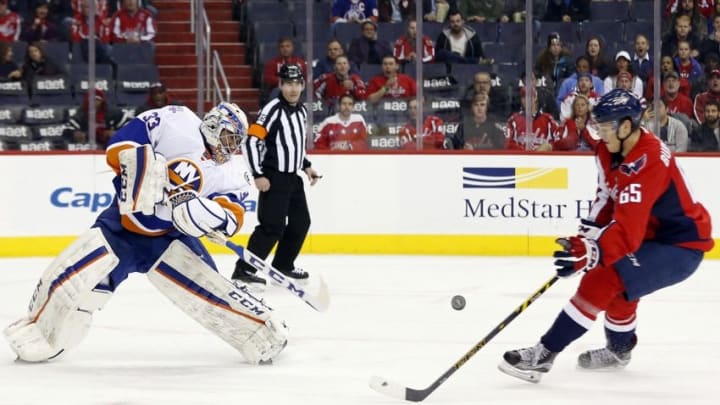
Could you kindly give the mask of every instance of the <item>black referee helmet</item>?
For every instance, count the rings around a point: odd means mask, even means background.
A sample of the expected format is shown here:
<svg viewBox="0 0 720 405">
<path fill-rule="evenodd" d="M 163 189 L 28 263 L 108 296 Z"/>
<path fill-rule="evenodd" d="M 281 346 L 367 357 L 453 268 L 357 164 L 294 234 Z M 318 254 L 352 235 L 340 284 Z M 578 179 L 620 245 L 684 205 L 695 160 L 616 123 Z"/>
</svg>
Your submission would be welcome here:
<svg viewBox="0 0 720 405">
<path fill-rule="evenodd" d="M 278 75 L 282 82 L 289 82 L 296 81 L 304 84 L 304 78 L 302 70 L 299 65 L 293 64 L 285 64 L 281 66 Z"/>
</svg>

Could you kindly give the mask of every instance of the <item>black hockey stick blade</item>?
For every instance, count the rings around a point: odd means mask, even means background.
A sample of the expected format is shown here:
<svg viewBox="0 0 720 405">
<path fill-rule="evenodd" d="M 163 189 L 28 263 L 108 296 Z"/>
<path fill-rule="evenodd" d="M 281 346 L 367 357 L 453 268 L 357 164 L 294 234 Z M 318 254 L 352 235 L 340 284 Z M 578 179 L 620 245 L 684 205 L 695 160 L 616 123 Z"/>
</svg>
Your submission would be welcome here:
<svg viewBox="0 0 720 405">
<path fill-rule="evenodd" d="M 534 293 L 529 297 L 501 322 L 486 336 L 475 345 L 454 364 L 429 386 L 424 389 L 417 389 L 409 388 L 380 377 L 372 376 L 369 382 L 369 386 L 374 390 L 388 396 L 403 400 L 414 402 L 421 402 L 431 394 L 472 357 L 521 313 L 544 293 L 558 280 L 558 276 L 554 276 L 547 281 Z"/>
</svg>

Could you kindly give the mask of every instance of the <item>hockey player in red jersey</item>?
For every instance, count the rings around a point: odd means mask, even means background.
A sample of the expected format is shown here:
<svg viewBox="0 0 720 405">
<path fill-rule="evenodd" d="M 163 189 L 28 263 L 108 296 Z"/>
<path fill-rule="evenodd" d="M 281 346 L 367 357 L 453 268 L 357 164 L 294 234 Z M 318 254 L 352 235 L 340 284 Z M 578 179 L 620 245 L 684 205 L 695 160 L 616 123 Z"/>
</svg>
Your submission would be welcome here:
<svg viewBox="0 0 720 405">
<path fill-rule="evenodd" d="M 353 113 L 353 107 L 355 102 L 352 96 L 346 94 L 339 97 L 338 105 L 338 113 L 326 118 L 320 125 L 314 141 L 315 148 L 319 150 L 344 150 L 363 151 L 367 149 L 367 126 L 362 115 Z"/>
<path fill-rule="evenodd" d="M 584 352 L 578 357 L 578 367 L 586 369 L 622 368 L 628 364 L 637 341 L 636 332 L 638 299 L 665 287 L 681 282 L 695 272 L 704 256 L 714 245 L 711 232 L 711 220 L 707 211 L 691 194 L 672 153 L 654 134 L 639 126 L 643 110 L 640 100 L 624 89 L 614 89 L 601 98 L 593 111 L 602 141 L 596 149 L 596 160 L 599 171 L 597 192 L 588 218 L 582 221 L 578 235 L 556 239 L 562 249 L 554 253 L 557 275 L 562 278 L 584 274 L 577 291 L 559 314 L 550 328 L 535 346 L 506 352 L 499 369 L 508 374 L 530 382 L 539 382 L 542 374 L 549 371 L 557 355 L 590 328 L 600 312 L 605 312 L 604 323 L 607 342 L 605 347 Z"/>
<path fill-rule="evenodd" d="M 540 111 L 538 107 L 537 91 L 533 90 L 531 94 L 532 130 L 532 134 L 528 135 L 526 129 L 526 123 L 525 108 L 521 111 L 512 114 L 507 122 L 505 148 L 513 150 L 552 151 L 552 144 L 558 125 L 550 114 Z M 525 86 L 521 90 L 521 102 L 525 106 Z"/>
</svg>

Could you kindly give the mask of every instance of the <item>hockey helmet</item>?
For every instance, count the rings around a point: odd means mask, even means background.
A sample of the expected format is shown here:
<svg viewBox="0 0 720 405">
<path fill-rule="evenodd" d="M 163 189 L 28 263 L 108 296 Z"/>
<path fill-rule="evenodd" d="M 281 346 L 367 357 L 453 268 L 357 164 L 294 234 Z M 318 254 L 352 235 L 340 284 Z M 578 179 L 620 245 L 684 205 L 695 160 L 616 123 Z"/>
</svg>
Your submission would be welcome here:
<svg viewBox="0 0 720 405">
<path fill-rule="evenodd" d="M 210 110 L 204 117 L 200 126 L 200 130 L 209 149 L 214 160 L 218 163 L 223 163 L 229 160 L 231 155 L 238 152 L 240 148 L 240 143 L 247 131 L 248 123 L 246 115 L 236 104 L 228 102 L 222 102 Z"/>
<path fill-rule="evenodd" d="M 597 123 L 610 122 L 615 122 L 619 124 L 621 120 L 628 118 L 632 121 L 633 127 L 637 127 L 640 123 L 644 110 L 641 100 L 631 92 L 623 89 L 614 89 L 601 97 L 593 108 L 592 111 L 594 118 Z"/>
<path fill-rule="evenodd" d="M 282 82 L 289 82 L 296 81 L 304 84 L 304 78 L 302 70 L 297 64 L 283 64 L 280 68 L 278 76 Z"/>
</svg>

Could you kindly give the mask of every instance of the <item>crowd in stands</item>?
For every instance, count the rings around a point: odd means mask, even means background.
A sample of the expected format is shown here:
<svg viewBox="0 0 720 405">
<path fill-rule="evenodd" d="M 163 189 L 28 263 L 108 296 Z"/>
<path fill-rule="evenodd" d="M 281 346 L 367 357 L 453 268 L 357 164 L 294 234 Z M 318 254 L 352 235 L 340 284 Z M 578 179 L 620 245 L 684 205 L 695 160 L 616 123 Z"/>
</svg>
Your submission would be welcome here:
<svg viewBox="0 0 720 405">
<path fill-rule="evenodd" d="M 359 149 L 357 140 L 333 143 L 331 134 L 345 134 L 338 126 L 344 121 L 356 128 L 359 114 L 367 129 L 345 132 L 367 134 L 366 148 L 403 148 L 408 145 L 436 149 L 591 150 L 598 140 L 591 112 L 598 98 L 617 86 L 632 92 L 649 106 L 643 121 L 676 151 L 718 151 L 718 122 L 706 123 L 705 107 L 709 105 L 711 121 L 716 119 L 714 100 L 720 102 L 720 2 L 709 0 L 665 0 L 662 25 L 661 69 L 654 75 L 652 1 L 574 0 L 534 0 L 532 44 L 525 41 L 525 1 L 422 0 L 336 0 L 316 2 L 314 22 L 304 13 L 304 2 L 291 2 L 287 19 L 295 24 L 295 31 L 278 33 L 272 43 L 258 36 L 251 43 L 259 70 L 264 67 L 264 97 L 276 94 L 274 73 L 284 63 L 304 63 L 310 46 L 313 50 L 312 78 L 314 130 L 324 149 Z M 421 89 L 423 94 L 422 141 L 403 129 L 415 125 L 415 112 L 409 103 Z M 526 97 L 524 86 L 525 53 L 532 50 L 534 90 Z M 254 5 L 245 18 L 257 27 L 262 25 L 261 6 Z M 654 78 L 661 80 L 658 111 L 654 111 Z M 304 42 L 308 25 L 316 25 L 314 44 Z M 342 104 L 353 98 L 353 113 L 340 114 Z M 532 111 L 533 131 L 526 131 L 525 110 Z M 416 60 L 422 58 L 422 83 L 417 82 Z M 422 7 L 422 25 L 415 21 L 416 7 Z M 278 56 L 270 60 L 269 46 L 276 47 Z"/>
<path fill-rule="evenodd" d="M 157 11 L 149 0 L 0 0 L 0 150 L 43 150 L 60 149 L 85 150 L 91 147 L 92 136 L 88 136 L 88 111 L 92 101 L 96 109 L 95 141 L 101 149 L 111 134 L 141 110 L 158 106 L 161 100 L 170 104 L 165 87 L 159 82 L 154 57 L 154 43 Z M 88 45 L 94 36 L 95 70 L 95 101 L 89 100 L 88 87 L 89 56 L 92 52 Z M 90 31 L 91 6 L 95 6 L 94 33 Z"/>
</svg>

